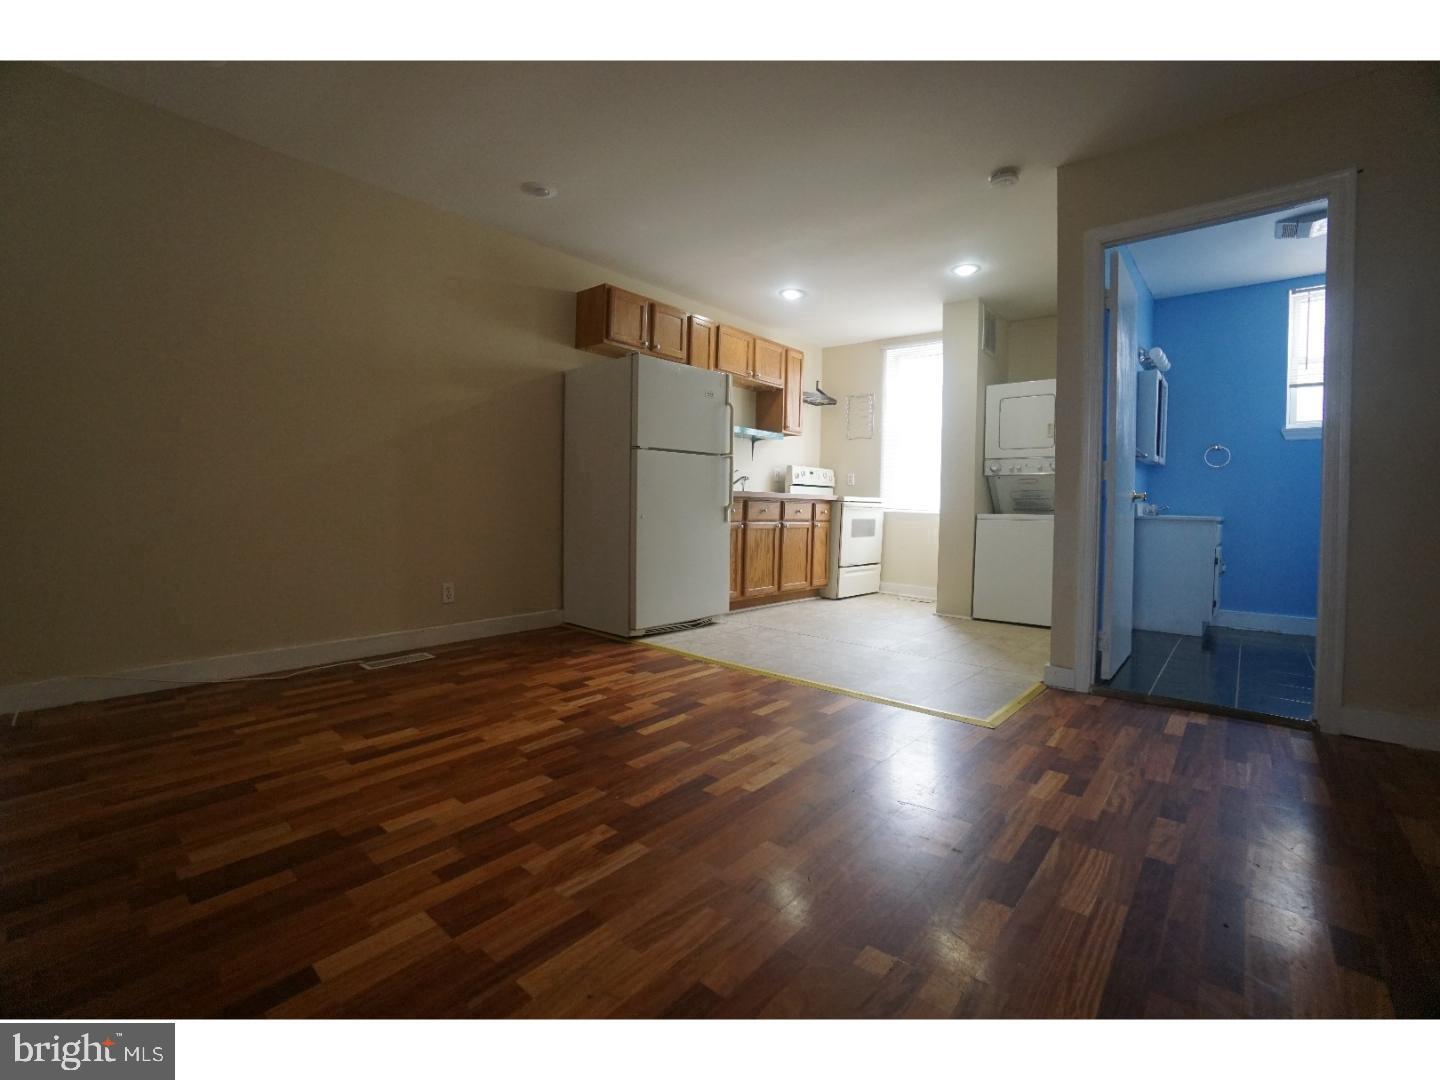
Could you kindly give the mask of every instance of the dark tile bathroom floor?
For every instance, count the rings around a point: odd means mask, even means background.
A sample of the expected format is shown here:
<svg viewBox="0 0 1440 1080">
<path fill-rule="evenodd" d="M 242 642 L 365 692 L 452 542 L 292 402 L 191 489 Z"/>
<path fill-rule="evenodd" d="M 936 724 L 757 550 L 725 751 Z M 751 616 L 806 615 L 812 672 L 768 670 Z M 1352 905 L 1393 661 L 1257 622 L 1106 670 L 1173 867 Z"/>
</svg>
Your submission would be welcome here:
<svg viewBox="0 0 1440 1080">
<path fill-rule="evenodd" d="M 1135 630 L 1131 656 L 1108 684 L 1109 689 L 1154 700 L 1192 703 L 1309 721 L 1313 703 L 1315 640 L 1311 637 L 1210 627 L 1201 637 Z"/>
</svg>

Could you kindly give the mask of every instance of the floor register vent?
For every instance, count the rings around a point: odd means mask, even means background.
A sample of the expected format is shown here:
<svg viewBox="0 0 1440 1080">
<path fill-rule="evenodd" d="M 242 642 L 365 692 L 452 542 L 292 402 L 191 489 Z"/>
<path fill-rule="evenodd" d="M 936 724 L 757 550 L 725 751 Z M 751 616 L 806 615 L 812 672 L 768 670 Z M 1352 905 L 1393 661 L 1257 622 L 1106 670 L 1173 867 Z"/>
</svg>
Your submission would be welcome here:
<svg viewBox="0 0 1440 1080">
<path fill-rule="evenodd" d="M 434 659 L 434 654 L 426 652 L 417 652 L 380 659 L 360 661 L 358 665 L 367 670 L 376 670 Z"/>
</svg>

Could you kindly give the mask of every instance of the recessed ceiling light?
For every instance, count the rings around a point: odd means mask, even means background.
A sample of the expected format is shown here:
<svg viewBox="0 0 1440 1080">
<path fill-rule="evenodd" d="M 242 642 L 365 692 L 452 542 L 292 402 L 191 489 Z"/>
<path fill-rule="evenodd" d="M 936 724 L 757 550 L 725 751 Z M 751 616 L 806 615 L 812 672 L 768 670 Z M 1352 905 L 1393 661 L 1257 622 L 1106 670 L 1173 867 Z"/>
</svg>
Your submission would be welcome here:
<svg viewBox="0 0 1440 1080">
<path fill-rule="evenodd" d="M 981 268 L 978 264 L 970 263 L 963 263 L 957 265 L 952 268 L 952 273 L 961 277 L 968 277 L 978 273 Z"/>
<path fill-rule="evenodd" d="M 553 198 L 559 193 L 556 189 L 542 183 L 534 181 L 528 181 L 520 184 L 520 190 L 524 193 L 533 197 L 544 199 Z"/>
<path fill-rule="evenodd" d="M 794 302 L 803 299 L 806 294 L 804 290 L 793 287 L 789 287 L 779 290 L 779 295 L 788 301 Z"/>
</svg>

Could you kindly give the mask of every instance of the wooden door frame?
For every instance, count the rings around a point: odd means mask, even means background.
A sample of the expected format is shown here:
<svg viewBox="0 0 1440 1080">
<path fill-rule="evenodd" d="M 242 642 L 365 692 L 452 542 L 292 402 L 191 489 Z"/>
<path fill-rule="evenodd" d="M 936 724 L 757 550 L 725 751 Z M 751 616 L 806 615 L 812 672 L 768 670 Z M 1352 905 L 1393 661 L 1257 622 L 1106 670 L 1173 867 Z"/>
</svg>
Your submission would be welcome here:
<svg viewBox="0 0 1440 1080">
<path fill-rule="evenodd" d="M 1078 415 L 1081 421 L 1076 519 L 1076 579 L 1072 671 L 1049 669 L 1052 683 L 1083 692 L 1094 689 L 1098 638 L 1101 463 L 1102 412 L 1105 407 L 1103 317 L 1105 299 L 1103 254 L 1106 248 L 1261 214 L 1320 199 L 1329 201 L 1326 252 L 1326 361 L 1325 365 L 1314 716 L 1322 730 L 1341 730 L 1349 510 L 1356 172 L 1351 169 L 1254 193 L 1088 230 L 1083 237 L 1083 339 Z"/>
</svg>

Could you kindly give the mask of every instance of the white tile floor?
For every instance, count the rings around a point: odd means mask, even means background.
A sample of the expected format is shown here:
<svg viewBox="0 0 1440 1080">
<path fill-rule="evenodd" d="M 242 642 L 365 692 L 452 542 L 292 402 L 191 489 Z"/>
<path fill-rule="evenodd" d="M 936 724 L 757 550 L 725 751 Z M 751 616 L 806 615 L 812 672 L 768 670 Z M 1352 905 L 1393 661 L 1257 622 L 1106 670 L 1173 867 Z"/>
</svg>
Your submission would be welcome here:
<svg viewBox="0 0 1440 1080">
<path fill-rule="evenodd" d="M 837 601 L 815 599 L 737 611 L 717 619 L 715 625 L 653 637 L 651 641 L 692 653 L 982 720 L 1042 679 L 1049 652 L 1049 633 L 1046 629 L 938 616 L 932 603 L 881 593 Z"/>
</svg>

